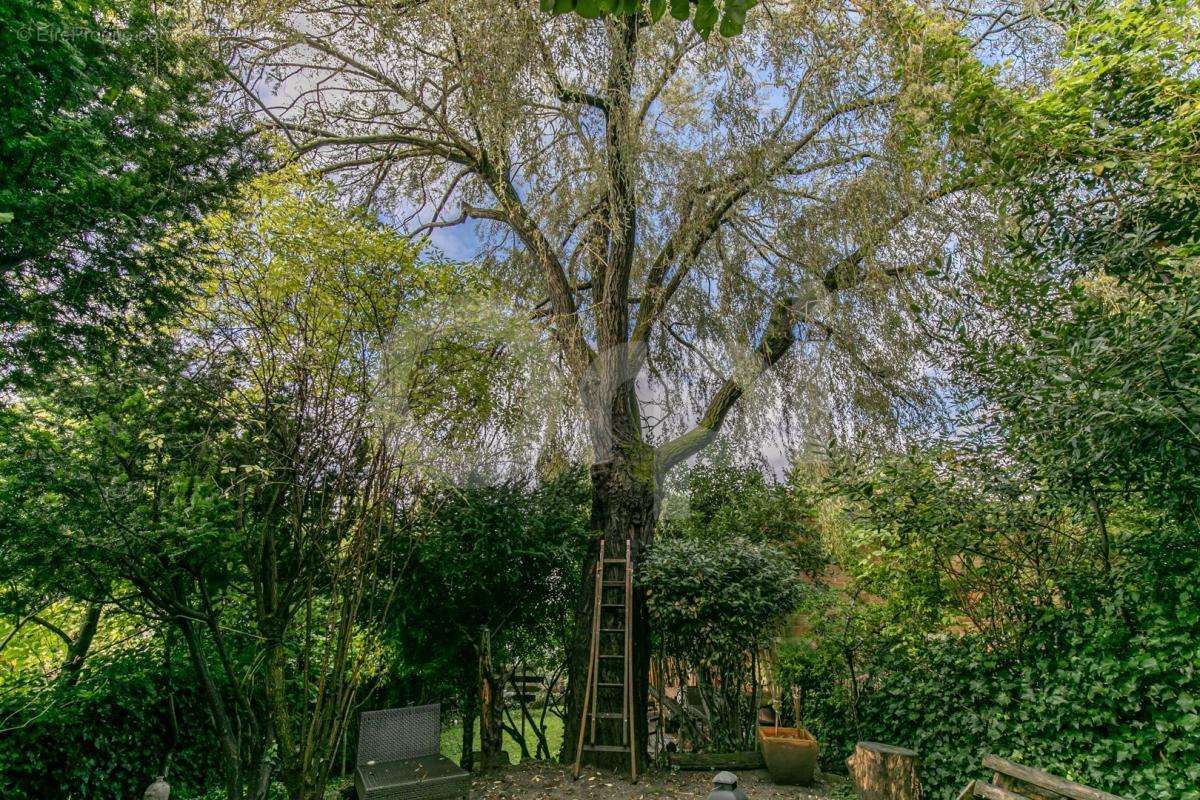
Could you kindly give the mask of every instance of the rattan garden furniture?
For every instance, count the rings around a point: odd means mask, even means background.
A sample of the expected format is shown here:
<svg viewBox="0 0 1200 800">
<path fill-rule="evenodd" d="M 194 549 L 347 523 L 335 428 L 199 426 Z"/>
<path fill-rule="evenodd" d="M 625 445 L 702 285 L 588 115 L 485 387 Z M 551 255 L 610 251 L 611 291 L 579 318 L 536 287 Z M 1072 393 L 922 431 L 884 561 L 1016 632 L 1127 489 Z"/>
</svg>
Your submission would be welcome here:
<svg viewBox="0 0 1200 800">
<path fill-rule="evenodd" d="M 445 798 L 469 798 L 470 775 L 439 752 L 441 728 L 440 704 L 365 712 L 361 713 L 356 763 L 355 784 L 359 800 L 441 800 Z"/>
</svg>

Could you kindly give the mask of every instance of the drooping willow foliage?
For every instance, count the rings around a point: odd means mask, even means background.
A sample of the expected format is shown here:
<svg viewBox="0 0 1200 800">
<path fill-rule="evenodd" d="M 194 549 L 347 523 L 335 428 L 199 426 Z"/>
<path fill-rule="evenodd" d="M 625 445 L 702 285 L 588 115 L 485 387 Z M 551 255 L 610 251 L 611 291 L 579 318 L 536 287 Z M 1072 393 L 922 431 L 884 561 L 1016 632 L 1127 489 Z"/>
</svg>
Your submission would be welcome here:
<svg viewBox="0 0 1200 800">
<path fill-rule="evenodd" d="M 605 398 L 632 379 L 639 439 L 656 448 L 656 461 L 664 471 L 704 446 L 725 426 L 746 450 L 770 441 L 788 448 L 840 436 L 894 435 L 937 414 L 939 368 L 925 319 L 943 301 L 943 277 L 986 253 L 991 236 L 990 213 L 956 177 L 946 105 L 976 57 L 1028 56 L 1040 47 L 1039 23 L 1014 3 L 936 4 L 926 15 L 890 1 L 763 4 L 735 39 L 708 39 L 669 17 L 641 27 L 622 14 L 597 20 L 544 14 L 533 4 L 439 0 L 419 3 L 291 4 L 281 8 L 234 4 L 223 21 L 242 81 L 255 92 L 240 102 L 346 191 L 415 230 L 486 256 L 504 287 L 495 300 L 506 313 L 518 308 L 548 346 L 564 392 L 528 401 L 546 426 L 528 435 L 589 446 L 599 462 L 620 434 L 605 429 Z"/>
</svg>

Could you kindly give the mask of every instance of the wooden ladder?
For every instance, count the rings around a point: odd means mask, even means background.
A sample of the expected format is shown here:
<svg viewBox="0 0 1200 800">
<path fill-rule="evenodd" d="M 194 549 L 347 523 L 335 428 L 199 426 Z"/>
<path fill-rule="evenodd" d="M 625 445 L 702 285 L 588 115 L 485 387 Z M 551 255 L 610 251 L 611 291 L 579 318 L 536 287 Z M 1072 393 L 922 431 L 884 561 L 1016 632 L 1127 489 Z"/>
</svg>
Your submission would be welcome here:
<svg viewBox="0 0 1200 800">
<path fill-rule="evenodd" d="M 592 628 L 587 677 L 574 766 L 574 777 L 579 778 L 583 751 L 629 753 L 631 781 L 637 783 L 637 758 L 635 738 L 632 686 L 632 589 L 633 569 L 631 543 L 626 539 L 624 558 L 612 558 L 607 555 L 605 539 L 601 539 L 596 567 Z M 597 720 L 617 720 L 621 721 L 622 741 L 620 745 L 597 744 Z M 607 699 L 613 699 L 618 690 L 621 696 L 621 712 L 600 710 L 601 691 Z M 621 680 L 616 681 L 609 670 L 602 670 L 601 665 L 610 665 L 618 659 L 622 661 Z M 604 643 L 615 638 L 623 642 L 620 653 L 606 651 Z M 620 579 L 606 577 L 607 568 L 620 566 Z M 622 627 L 615 627 L 613 618 L 622 619 Z"/>
</svg>

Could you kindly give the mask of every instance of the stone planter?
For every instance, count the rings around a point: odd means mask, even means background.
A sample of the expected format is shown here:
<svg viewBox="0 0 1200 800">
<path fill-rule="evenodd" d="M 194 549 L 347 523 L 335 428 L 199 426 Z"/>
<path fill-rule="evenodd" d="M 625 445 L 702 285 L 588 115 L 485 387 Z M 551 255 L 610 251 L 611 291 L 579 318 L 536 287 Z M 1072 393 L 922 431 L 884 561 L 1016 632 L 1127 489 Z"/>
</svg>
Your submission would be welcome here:
<svg viewBox="0 0 1200 800">
<path fill-rule="evenodd" d="M 765 726 L 758 729 L 758 737 L 764 760 L 773 782 L 779 785 L 794 785 L 807 786 L 812 784 L 815 777 L 819 750 L 817 741 L 803 728 Z"/>
</svg>

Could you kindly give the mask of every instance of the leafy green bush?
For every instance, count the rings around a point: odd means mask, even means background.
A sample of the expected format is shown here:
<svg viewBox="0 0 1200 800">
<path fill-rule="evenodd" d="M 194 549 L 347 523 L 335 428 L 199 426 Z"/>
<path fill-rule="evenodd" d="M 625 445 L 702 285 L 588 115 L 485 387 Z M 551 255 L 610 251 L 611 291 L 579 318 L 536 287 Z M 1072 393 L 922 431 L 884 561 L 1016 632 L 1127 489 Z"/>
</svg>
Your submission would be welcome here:
<svg viewBox="0 0 1200 800">
<path fill-rule="evenodd" d="M 828 561 L 816 534 L 816 498 L 810 487 L 799 483 L 776 482 L 766 478 L 757 467 L 705 463 L 686 474 L 684 491 L 667 499 L 661 537 L 712 540 L 744 539 L 751 542 L 772 544 L 786 552 L 798 569 L 810 575 L 820 572 Z"/>
<path fill-rule="evenodd" d="M 995 752 L 1137 800 L 1200 799 L 1200 606 L 1197 602 L 1200 451 L 1196 444 L 1200 299 L 1196 143 L 1200 129 L 1197 18 L 1191 3 L 1122 1 L 1056 5 L 1067 24 L 1061 66 L 1045 91 L 1014 103 L 1009 118 L 985 120 L 979 132 L 987 152 L 978 166 L 1009 216 L 1008 258 L 989 259 L 965 285 L 974 311 L 953 323 L 962 347 L 954 378 L 976 413 L 960 422 L 959 433 L 979 440 L 990 467 L 981 473 L 960 469 L 966 441 L 933 469 L 863 485 L 855 500 L 869 547 L 841 563 L 903 625 L 902 609 L 925 606 L 948 617 L 937 635 L 917 630 L 864 650 L 855 669 L 830 659 L 829 678 L 844 683 L 855 670 L 866 675 L 848 709 L 830 708 L 828 725 L 852 724 L 857 735 L 916 747 L 924 757 L 923 777 L 934 798 L 945 798 L 980 771 L 981 755 Z M 819 653 L 836 652 L 836 639 L 821 639 Z M 933 578 L 919 594 L 915 577 Z"/>
<path fill-rule="evenodd" d="M 591 495 L 582 469 L 573 468 L 537 485 L 522 480 L 463 488 L 443 486 L 424 495 L 412 531 L 405 585 L 395 598 L 396 610 L 387 638 L 397 657 L 374 702 L 420 697 L 456 704 L 469 737 L 480 708 L 478 664 L 484 630 L 497 675 L 512 667 L 530 667 L 551 676 L 563 662 L 571 618 L 571 606 L 588 537 L 586 510 Z M 542 742 L 541 755 L 549 759 L 548 742 Z"/>
<path fill-rule="evenodd" d="M 719 666 L 769 643 L 774 625 L 797 606 L 801 586 L 795 567 L 778 547 L 735 539 L 712 542 L 689 539 L 669 539 L 657 541 L 641 565 L 640 580 L 648 591 L 648 600 L 655 629 L 660 632 L 666 654 L 694 660 L 697 664 Z"/>
<path fill-rule="evenodd" d="M 220 783 L 221 772 L 210 726 L 192 676 L 182 665 L 175 666 L 173 698 L 180 736 L 172 747 L 171 693 L 159 653 L 149 648 L 92 655 L 78 684 L 6 684 L 0 688 L 0 794 L 6 800 L 45 800 L 69 797 L 84 800 L 122 800 L 139 796 L 160 770 L 167 754 L 173 752 L 169 777 L 174 797 L 195 797 Z"/>
<path fill-rule="evenodd" d="M 986 426 L 1000 433 L 1013 460 L 1037 470 L 1051 486 L 1083 504 L 1103 507 L 1105 499 L 1141 495 L 1149 505 L 1193 526 L 1200 515 L 1200 451 L 1196 439 L 1200 416 L 1194 388 L 1200 380 L 1200 278 L 1195 267 L 1200 256 L 1200 172 L 1196 157 L 1200 131 L 1199 17 L 1191 1 L 1117 1 L 1052 4 L 1071 24 L 1064 37 L 1063 62 L 1048 90 L 1018 104 L 1011 117 L 985 130 L 986 155 L 980 168 L 991 180 L 997 202 L 1008 209 L 1011 223 L 1007 258 L 987 260 L 965 287 L 979 316 L 956 325 L 962 349 L 956 382 L 987 402 Z"/>
<path fill-rule="evenodd" d="M 797 606 L 803 588 L 796 567 L 786 553 L 778 547 L 737 538 L 708 541 L 696 537 L 657 540 L 642 563 L 639 580 L 647 590 L 652 624 L 664 653 L 679 667 L 681 686 L 687 674 L 697 675 L 707 718 L 696 720 L 687 734 L 694 747 L 720 750 L 745 749 L 753 742 L 754 700 L 745 696 L 744 687 L 750 684 L 756 655 L 768 646 L 778 623 Z"/>
<path fill-rule="evenodd" d="M 781 643 L 776 652 L 776 682 L 782 693 L 778 710 L 782 726 L 798 724 L 810 731 L 820 744 L 819 756 L 822 770 L 844 773 L 844 759 L 853 749 L 858 738 L 855 714 L 854 694 L 846 668 L 844 654 L 829 646 L 820 646 L 811 640 L 799 641 L 794 640 Z"/>
</svg>

